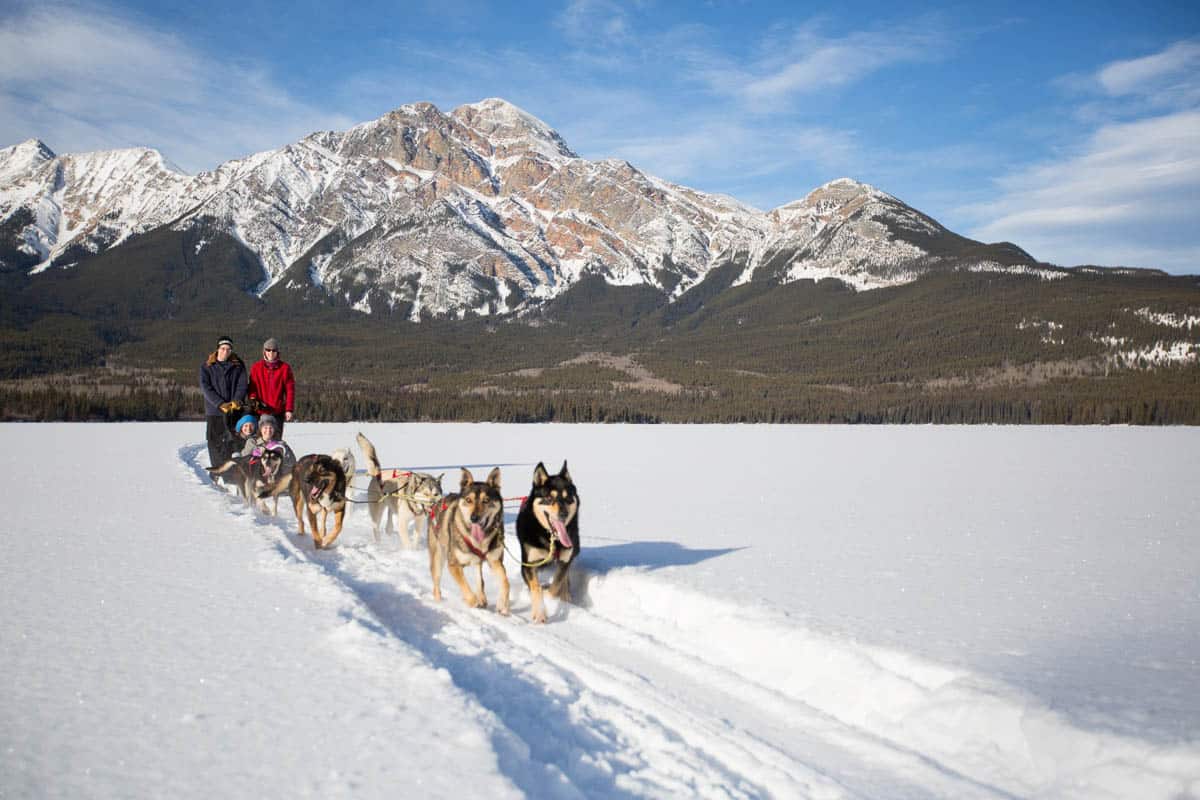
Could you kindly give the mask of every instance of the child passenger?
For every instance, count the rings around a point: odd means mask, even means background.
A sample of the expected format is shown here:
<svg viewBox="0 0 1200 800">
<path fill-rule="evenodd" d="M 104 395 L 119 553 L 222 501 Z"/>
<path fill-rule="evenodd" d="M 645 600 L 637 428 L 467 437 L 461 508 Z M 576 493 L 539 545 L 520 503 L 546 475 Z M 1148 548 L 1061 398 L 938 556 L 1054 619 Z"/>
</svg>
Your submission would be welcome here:
<svg viewBox="0 0 1200 800">
<path fill-rule="evenodd" d="M 284 468 L 290 470 L 296 460 L 291 448 L 284 442 L 276 438 L 277 423 L 275 416 L 268 414 L 263 414 L 258 420 L 258 426 L 259 436 L 247 440 L 242 451 L 244 455 L 252 454 L 255 449 L 269 446 L 273 449 L 282 448 L 284 455 Z"/>
<path fill-rule="evenodd" d="M 239 419 L 236 425 L 235 430 L 240 438 L 239 449 L 244 451 L 245 443 L 254 439 L 258 428 L 258 423 L 256 417 L 250 414 L 246 414 Z"/>
</svg>

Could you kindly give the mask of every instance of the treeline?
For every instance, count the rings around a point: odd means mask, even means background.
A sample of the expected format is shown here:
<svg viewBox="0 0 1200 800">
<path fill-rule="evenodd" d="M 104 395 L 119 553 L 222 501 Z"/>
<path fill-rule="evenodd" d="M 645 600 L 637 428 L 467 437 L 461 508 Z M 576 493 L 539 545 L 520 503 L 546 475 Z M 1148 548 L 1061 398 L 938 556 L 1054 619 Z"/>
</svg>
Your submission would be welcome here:
<svg viewBox="0 0 1200 800">
<path fill-rule="evenodd" d="M 0 418 L 6 421 L 171 421 L 197 417 L 195 397 L 178 388 L 130 388 L 115 390 L 102 390 L 95 388 L 75 390 L 46 387 L 23 389 L 0 387 Z"/>
<path fill-rule="evenodd" d="M 418 324 L 316 306 L 290 309 L 224 307 L 198 316 L 141 320 L 115 313 L 90 320 L 71 312 L 35 313 L 0 296 L 0 415 L 7 420 L 159 420 L 199 418 L 204 412 L 196 388 L 198 366 L 219 335 L 232 335 L 241 356 L 250 364 L 267 336 L 278 337 L 298 379 L 298 419 L 319 421 L 696 422 L 1015 424 L 1200 424 L 1200 363 L 1158 367 L 1116 355 L 1178 342 L 1197 343 L 1196 331 L 1154 324 L 1136 312 L 1140 307 L 1184 317 L 1200 313 L 1200 288 L 1194 279 L 1087 277 L 1048 282 L 1028 278 L 957 273 L 858 294 L 833 281 L 767 286 L 751 282 L 660 309 L 642 287 L 610 287 L 599 280 L 576 288 L 541 313 L 515 319 L 425 320 Z M 599 352 L 621 357 L 616 361 L 585 355 Z"/>
<path fill-rule="evenodd" d="M 764 386 L 762 378 L 745 385 L 712 386 L 670 394 L 643 390 L 530 388 L 520 391 L 494 388 L 460 392 L 430 387 L 392 391 L 383 386 L 346 388 L 333 385 L 300 385 L 297 417 L 305 421 L 455 421 L 599 423 L 838 423 L 861 424 L 1113 424 L 1160 425 L 1200 424 L 1200 403 L 1195 398 L 1194 370 L 1167 370 L 1155 377 L 1081 378 L 1035 386 L 1009 386 L 931 391 L 911 386 L 883 386 L 854 390 L 807 387 Z M 0 389 L 0 407 L 4 420 L 197 420 L 203 412 L 197 394 L 166 386 L 121 389 L 77 387 L 69 391 L 57 388 Z"/>
</svg>

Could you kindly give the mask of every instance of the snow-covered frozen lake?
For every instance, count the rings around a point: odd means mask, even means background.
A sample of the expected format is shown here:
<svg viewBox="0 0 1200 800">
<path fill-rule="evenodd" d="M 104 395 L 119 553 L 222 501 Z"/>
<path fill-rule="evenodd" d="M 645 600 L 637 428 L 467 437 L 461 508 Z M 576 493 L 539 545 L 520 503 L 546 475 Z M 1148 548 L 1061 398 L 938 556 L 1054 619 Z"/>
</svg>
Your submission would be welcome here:
<svg viewBox="0 0 1200 800">
<path fill-rule="evenodd" d="M 202 423 L 0 425 L 0 472 L 7 488 L 9 532 L 0 568 L 4 615 L 0 625 L 0 797 L 546 797 L 1180 798 L 1200 796 L 1200 429 L 1084 428 L 291 424 L 287 436 L 298 455 L 352 446 L 359 429 L 373 441 L 385 465 L 446 472 L 445 488 L 457 486 L 458 466 L 501 467 L 505 497 L 525 495 L 539 459 L 555 472 L 566 458 L 582 495 L 582 547 L 574 606 L 549 600 L 550 624 L 529 624 L 529 595 L 509 558 L 514 615 L 487 610 L 468 610 L 446 575 L 444 603 L 431 600 L 427 554 L 390 541 L 374 545 L 365 507 L 354 507 L 334 550 L 315 552 L 286 507 L 277 519 L 260 516 L 208 484 Z"/>
</svg>

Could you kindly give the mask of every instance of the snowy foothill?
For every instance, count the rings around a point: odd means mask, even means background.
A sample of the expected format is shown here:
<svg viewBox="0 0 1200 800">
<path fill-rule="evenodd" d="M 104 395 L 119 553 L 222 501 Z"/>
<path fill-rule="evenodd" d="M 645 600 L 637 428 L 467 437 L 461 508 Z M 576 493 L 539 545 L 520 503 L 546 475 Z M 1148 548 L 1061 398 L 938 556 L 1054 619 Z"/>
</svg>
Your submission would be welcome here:
<svg viewBox="0 0 1200 800">
<path fill-rule="evenodd" d="M 353 447 L 366 486 L 355 434 L 362 430 L 387 466 L 445 472 L 449 491 L 466 465 L 478 476 L 499 465 L 505 497 L 525 496 L 537 461 L 556 472 L 565 458 L 580 490 L 582 551 L 574 578 L 575 604 L 548 601 L 549 624 L 530 623 L 530 597 L 511 558 L 512 616 L 497 615 L 495 577 L 485 574 L 489 609 L 467 609 L 447 575 L 441 604 L 431 599 L 427 551 L 373 540 L 365 506 L 355 505 L 334 548 L 316 552 L 284 502 L 277 518 L 260 515 L 208 481 L 202 423 L 0 424 L 0 462 L 8 493 L 9 534 L 0 567 L 5 613 L 0 626 L 0 797 L 390 797 L 1167 798 L 1200 797 L 1200 430 L 1183 428 L 490 425 L 486 424 L 288 424 L 288 440 L 298 455 Z"/>
</svg>

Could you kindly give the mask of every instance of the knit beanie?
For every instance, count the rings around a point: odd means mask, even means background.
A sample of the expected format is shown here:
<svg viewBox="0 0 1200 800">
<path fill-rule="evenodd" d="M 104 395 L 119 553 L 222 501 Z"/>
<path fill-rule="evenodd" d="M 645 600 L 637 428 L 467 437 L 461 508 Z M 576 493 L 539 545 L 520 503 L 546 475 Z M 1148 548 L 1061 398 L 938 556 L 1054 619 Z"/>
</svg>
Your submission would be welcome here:
<svg viewBox="0 0 1200 800">
<path fill-rule="evenodd" d="M 263 350 L 278 350 L 279 348 L 278 341 L 273 337 L 266 340 L 263 345 Z"/>
<path fill-rule="evenodd" d="M 258 422 L 254 416 L 249 414 L 246 414 L 238 420 L 234 430 L 240 433 L 242 426 L 249 421 L 254 427 L 254 433 L 258 428 Z"/>
<path fill-rule="evenodd" d="M 264 424 L 270 424 L 276 428 L 278 432 L 278 420 L 273 415 L 267 414 L 259 416 L 258 424 L 260 428 Z"/>
<path fill-rule="evenodd" d="M 223 345 L 228 345 L 232 348 L 233 344 L 232 339 L 226 336 L 223 336 L 218 339 L 217 346 L 218 348 Z"/>
</svg>

